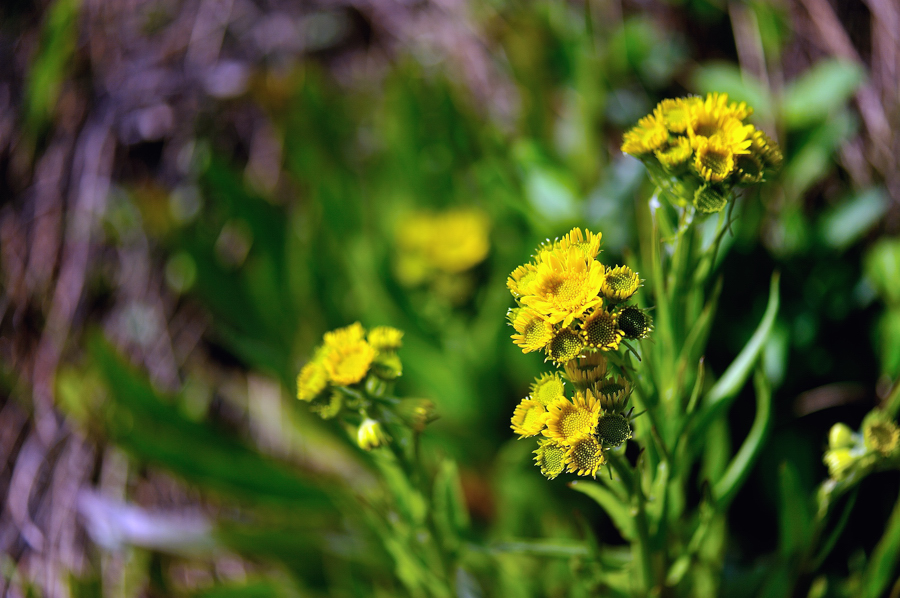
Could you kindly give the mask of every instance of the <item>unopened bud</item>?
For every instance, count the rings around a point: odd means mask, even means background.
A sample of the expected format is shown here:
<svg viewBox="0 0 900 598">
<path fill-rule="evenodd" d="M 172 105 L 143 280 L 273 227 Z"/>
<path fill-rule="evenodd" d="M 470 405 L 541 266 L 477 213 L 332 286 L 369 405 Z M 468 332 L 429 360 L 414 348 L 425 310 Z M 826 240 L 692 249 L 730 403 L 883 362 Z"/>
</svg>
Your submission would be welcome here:
<svg viewBox="0 0 900 598">
<path fill-rule="evenodd" d="M 366 417 L 360 425 L 357 434 L 357 441 L 359 446 L 365 450 L 369 451 L 383 446 L 389 442 L 390 438 L 383 428 L 380 422 L 371 418 Z"/>
</svg>

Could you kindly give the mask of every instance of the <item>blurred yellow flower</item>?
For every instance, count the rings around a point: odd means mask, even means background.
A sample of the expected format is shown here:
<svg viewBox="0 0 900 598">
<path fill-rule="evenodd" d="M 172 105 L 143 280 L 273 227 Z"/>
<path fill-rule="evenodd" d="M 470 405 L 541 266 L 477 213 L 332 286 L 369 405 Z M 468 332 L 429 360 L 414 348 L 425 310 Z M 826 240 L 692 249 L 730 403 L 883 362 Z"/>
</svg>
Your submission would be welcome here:
<svg viewBox="0 0 900 598">
<path fill-rule="evenodd" d="M 867 415 L 863 422 L 862 431 L 865 447 L 872 451 L 877 452 L 886 457 L 894 454 L 900 446 L 900 428 L 884 413 L 876 410 Z"/>
<path fill-rule="evenodd" d="M 471 208 L 458 208 L 443 212 L 433 213 L 420 212 L 409 215 L 400 222 L 395 236 L 398 250 L 397 273 L 403 283 L 412 285 L 419 284 L 432 277 L 437 272 L 459 274 L 473 268 L 487 257 L 490 247 L 489 233 L 490 223 L 487 215 L 480 210 Z"/>
<path fill-rule="evenodd" d="M 309 361 L 301 370 L 297 379 L 297 399 L 304 401 L 311 401 L 323 391 L 324 391 L 328 383 L 328 374 L 323 364 L 317 361 Z"/>
<path fill-rule="evenodd" d="M 367 337 L 368 343 L 377 351 L 394 351 L 402 347 L 402 342 L 403 332 L 395 328 L 387 326 L 380 326 L 370 330 Z"/>
<path fill-rule="evenodd" d="M 665 125 L 654 116 L 648 115 L 638 121 L 638 124 L 624 135 L 622 151 L 637 156 L 650 153 L 660 148 L 667 141 L 669 133 Z"/>
</svg>

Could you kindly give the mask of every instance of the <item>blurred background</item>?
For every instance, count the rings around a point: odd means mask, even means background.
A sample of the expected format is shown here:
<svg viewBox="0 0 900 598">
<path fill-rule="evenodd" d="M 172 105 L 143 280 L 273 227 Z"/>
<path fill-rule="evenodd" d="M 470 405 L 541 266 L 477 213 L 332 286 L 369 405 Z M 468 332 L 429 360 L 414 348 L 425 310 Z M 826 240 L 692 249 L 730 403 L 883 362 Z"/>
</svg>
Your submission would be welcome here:
<svg viewBox="0 0 900 598">
<path fill-rule="evenodd" d="M 772 270 L 782 272 L 782 308 L 763 357 L 766 373 L 775 383 L 776 426 L 752 477 L 732 506 L 723 595 L 750 595 L 777 543 L 777 469 L 790 460 L 809 494 L 827 474 L 820 457 L 832 422 L 854 426 L 889 393 L 900 374 L 900 49 L 900 6 L 893 0 L 607 0 L 567 1 L 361 0 L 5 0 L 0 7 L 0 560 L 3 596 L 393 596 L 390 567 L 343 557 L 366 538 L 346 520 L 338 494 L 374 485 L 371 464 L 334 422 L 322 421 L 294 398 L 296 375 L 326 331 L 353 323 L 405 330 L 398 394 L 433 399 L 440 417 L 423 436 L 424 453 L 456 460 L 474 543 L 513 537 L 574 537 L 583 523 L 614 544 L 616 531 L 589 499 L 541 476 L 531 462 L 531 445 L 514 441 L 508 417 L 544 365 L 539 355 L 524 355 L 509 341 L 507 276 L 541 242 L 579 225 L 603 233 L 604 263 L 633 263 L 650 188 L 641 163 L 619 152 L 622 134 L 662 98 L 720 90 L 755 107 L 754 123 L 782 145 L 786 161 L 779 178 L 739 201 L 707 363 L 714 374 L 730 363 L 761 319 Z M 895 472 L 876 474 L 864 483 L 848 526 L 824 569 L 845 577 L 878 540 L 900 485 Z M 527 595 L 567 595 L 568 562 L 539 563 L 543 574 Z M 735 447 L 749 430 L 755 408 L 750 394 L 730 414 Z M 502 579 L 538 573 L 501 567 Z"/>
</svg>

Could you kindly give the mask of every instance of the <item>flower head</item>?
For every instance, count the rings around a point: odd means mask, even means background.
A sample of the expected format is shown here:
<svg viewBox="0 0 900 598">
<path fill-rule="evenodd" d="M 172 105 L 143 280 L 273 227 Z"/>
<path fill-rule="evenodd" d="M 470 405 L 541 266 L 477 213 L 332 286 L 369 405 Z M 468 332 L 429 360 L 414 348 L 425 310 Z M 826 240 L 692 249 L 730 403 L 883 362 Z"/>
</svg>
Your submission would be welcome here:
<svg viewBox="0 0 900 598">
<path fill-rule="evenodd" d="M 528 309 L 520 309 L 515 314 L 512 323 L 516 333 L 511 337 L 516 345 L 520 347 L 524 353 L 542 350 L 551 342 L 554 336 L 554 329 L 553 324 L 543 317 Z"/>
<path fill-rule="evenodd" d="M 561 377 L 555 373 L 546 373 L 537 378 L 531 386 L 530 398 L 546 406 L 554 402 L 560 398 L 564 398 L 565 384 Z"/>
<path fill-rule="evenodd" d="M 674 133 L 683 134 L 690 125 L 692 106 L 698 102 L 700 98 L 680 98 L 676 99 L 666 99 L 660 102 L 654 110 L 653 114 L 657 121 L 662 122 L 670 132 Z"/>
<path fill-rule="evenodd" d="M 617 324 L 626 339 L 643 339 L 648 337 L 653 328 L 652 319 L 648 312 L 639 308 L 632 306 L 627 306 L 617 311 Z"/>
<path fill-rule="evenodd" d="M 699 139 L 696 146 L 696 152 L 693 164 L 700 176 L 707 181 L 718 182 L 723 181 L 733 170 L 735 165 L 734 154 L 729 146 L 717 137 Z"/>
<path fill-rule="evenodd" d="M 571 248 L 579 249 L 587 259 L 592 259 L 596 257 L 599 252 L 599 248 L 602 236 L 601 233 L 593 233 L 586 229 L 583 230 L 576 227 L 559 240 L 557 244 L 558 249 L 565 251 Z"/>
<path fill-rule="evenodd" d="M 573 440 L 567 449 L 566 456 L 567 471 L 575 473 L 582 476 L 590 476 L 595 477 L 598 470 L 606 461 L 601 444 L 592 436 L 586 435 Z"/>
<path fill-rule="evenodd" d="M 403 332 L 395 328 L 387 326 L 379 326 L 370 330 L 367 337 L 369 344 L 377 351 L 394 351 L 402 347 L 402 342 Z"/>
<path fill-rule="evenodd" d="M 537 269 L 535 265 L 528 263 L 516 268 L 510 275 L 507 281 L 507 287 L 513 296 L 517 298 L 529 292 L 530 285 L 535 278 L 537 273 Z"/>
<path fill-rule="evenodd" d="M 604 296 L 616 302 L 621 302 L 626 301 L 631 298 L 640 286 L 640 279 L 636 273 L 627 266 L 618 266 L 614 268 L 607 268 L 605 279 L 601 291 Z"/>
<path fill-rule="evenodd" d="M 658 149 L 667 141 L 669 134 L 666 125 L 653 115 L 648 115 L 638 121 L 638 124 L 624 135 L 621 150 L 625 153 L 638 156 L 649 154 Z"/>
<path fill-rule="evenodd" d="M 632 437 L 632 429 L 628 418 L 620 413 L 604 413 L 598 420 L 595 429 L 595 436 L 604 446 L 613 447 L 619 446 Z"/>
<path fill-rule="evenodd" d="M 323 419 L 331 419 L 337 416 L 340 412 L 344 403 L 344 398 L 342 393 L 337 390 L 334 390 L 326 396 L 323 395 L 312 401 L 310 405 L 310 410 L 317 414 Z"/>
<path fill-rule="evenodd" d="M 361 381 L 365 376 L 376 355 L 376 351 L 364 339 L 341 344 L 332 348 L 327 354 L 324 362 L 325 368 L 332 382 L 338 385 L 350 385 Z"/>
<path fill-rule="evenodd" d="M 879 453 L 885 457 L 893 455 L 900 446 L 900 428 L 886 415 L 883 412 L 876 410 L 867 415 L 863 422 L 862 430 L 865 446 L 870 450 Z"/>
<path fill-rule="evenodd" d="M 587 388 L 606 377 L 607 373 L 607 361 L 602 352 L 595 351 L 589 353 L 585 356 L 568 361 L 565 365 L 565 369 L 566 375 L 572 383 L 583 390 Z"/>
<path fill-rule="evenodd" d="M 537 274 L 530 287 L 530 294 L 521 297 L 522 303 L 548 318 L 553 323 L 562 322 L 562 326 L 568 326 L 572 320 L 590 308 L 601 304 L 602 300 L 598 295 L 603 284 L 605 276 L 604 267 L 594 259 L 586 259 L 584 253 L 579 248 L 571 247 L 543 254 L 537 266 Z"/>
<path fill-rule="evenodd" d="M 625 378 L 621 376 L 616 376 L 601 381 L 594 385 L 593 389 L 596 396 L 597 396 L 604 411 L 618 412 L 622 410 L 627 402 L 632 390 L 631 383 Z"/>
<path fill-rule="evenodd" d="M 548 415 L 545 422 L 546 428 L 543 434 L 561 444 L 568 445 L 575 439 L 592 433 L 601 411 L 600 404 L 589 390 L 581 393 L 577 393 L 572 401 L 565 399 L 560 399 L 548 406 Z"/>
<path fill-rule="evenodd" d="M 535 400 L 528 398 L 524 398 L 517 406 L 511 419 L 511 427 L 521 438 L 534 436 L 540 433 L 543 428 L 547 413 L 545 406 L 541 403 Z"/>
<path fill-rule="evenodd" d="M 538 449 L 534 450 L 535 456 L 534 460 L 536 464 L 540 469 L 542 474 L 549 479 L 554 479 L 565 470 L 566 453 L 566 449 L 554 441 L 549 439 L 542 439 L 538 441 Z"/>
<path fill-rule="evenodd" d="M 618 327 L 617 316 L 602 309 L 595 309 L 584 321 L 582 325 L 583 335 L 587 346 L 604 351 L 613 350 L 617 349 L 623 337 L 623 333 Z"/>
<path fill-rule="evenodd" d="M 581 355 L 585 347 L 584 339 L 579 332 L 570 328 L 561 328 L 554 336 L 546 348 L 548 357 L 557 364 L 564 364 Z"/>
<path fill-rule="evenodd" d="M 322 363 L 314 360 L 306 364 L 301 370 L 297 379 L 297 399 L 304 401 L 311 401 L 324 391 L 328 383 L 328 374 Z"/>
</svg>

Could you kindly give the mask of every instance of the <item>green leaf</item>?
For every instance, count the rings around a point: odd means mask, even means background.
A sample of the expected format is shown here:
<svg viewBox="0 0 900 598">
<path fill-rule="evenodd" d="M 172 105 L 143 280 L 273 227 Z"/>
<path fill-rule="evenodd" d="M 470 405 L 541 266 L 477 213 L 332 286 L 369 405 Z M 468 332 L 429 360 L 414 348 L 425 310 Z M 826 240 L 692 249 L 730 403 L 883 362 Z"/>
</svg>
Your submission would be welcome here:
<svg viewBox="0 0 900 598">
<path fill-rule="evenodd" d="M 461 535 L 469 525 L 469 518 L 464 499 L 457 466 L 454 460 L 446 459 L 442 463 L 433 483 L 433 510 L 432 515 L 441 534 L 445 547 L 449 550 L 455 550 L 458 545 Z"/>
<path fill-rule="evenodd" d="M 854 63 L 838 60 L 827 60 L 818 63 L 803 75 L 789 84 L 785 92 L 782 104 L 782 115 L 788 128 L 803 128 L 825 120 L 848 101 L 864 81 L 865 72 L 862 67 Z"/>
<path fill-rule="evenodd" d="M 875 548 L 870 558 L 863 577 L 864 581 L 861 586 L 864 590 L 863 598 L 877 598 L 885 595 L 889 587 L 895 581 L 897 565 L 900 560 L 900 499 L 895 505 L 885 531 Z"/>
<path fill-rule="evenodd" d="M 780 499 L 779 512 L 780 551 L 784 558 L 789 558 L 805 552 L 812 537 L 812 515 L 808 499 L 809 493 L 808 489 L 802 487 L 795 467 L 790 461 L 784 461 L 779 469 L 779 495 Z"/>
<path fill-rule="evenodd" d="M 748 476 L 763 446 L 768 434 L 771 415 L 771 401 L 772 395 L 769 383 L 761 369 L 757 369 L 754 379 L 756 394 L 756 414 L 752 427 L 743 444 L 727 468 L 724 474 L 714 485 L 714 495 L 716 499 L 718 508 L 722 511 L 726 510 L 728 506 Z"/>
<path fill-rule="evenodd" d="M 581 481 L 570 482 L 569 487 L 590 497 L 600 505 L 608 515 L 624 539 L 632 541 L 636 536 L 634 517 L 629 504 L 623 501 L 607 488 L 595 482 Z"/>
<path fill-rule="evenodd" d="M 794 202 L 813 184 L 820 179 L 832 166 L 832 155 L 842 142 L 850 137 L 856 130 L 858 126 L 857 120 L 846 111 L 842 111 L 813 130 L 807 139 L 787 162 L 783 175 L 786 196 Z"/>
<path fill-rule="evenodd" d="M 772 276 L 768 303 L 762 319 L 756 330 L 742 350 L 705 397 L 705 403 L 702 410 L 697 428 L 698 432 L 704 429 L 709 422 L 727 408 L 742 388 L 762 350 L 774 323 L 779 309 L 779 275 L 776 271 Z"/>
<path fill-rule="evenodd" d="M 883 189 L 877 188 L 870 188 L 850 197 L 823 216 L 819 223 L 820 236 L 825 244 L 836 249 L 844 249 L 858 240 L 870 229 L 883 218 L 890 204 L 887 196 Z"/>
</svg>

